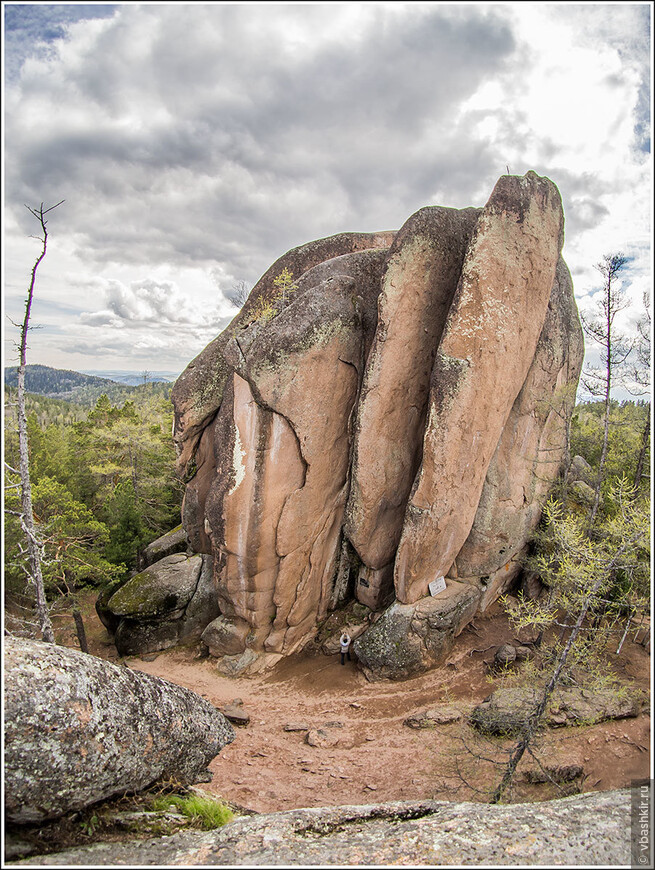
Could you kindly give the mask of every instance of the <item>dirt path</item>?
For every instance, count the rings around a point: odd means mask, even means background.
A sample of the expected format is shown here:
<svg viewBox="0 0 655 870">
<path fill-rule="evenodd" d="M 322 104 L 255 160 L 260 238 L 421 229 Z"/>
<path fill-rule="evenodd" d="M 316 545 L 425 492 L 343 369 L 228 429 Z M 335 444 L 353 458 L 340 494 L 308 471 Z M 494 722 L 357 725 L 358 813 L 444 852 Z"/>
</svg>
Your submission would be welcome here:
<svg viewBox="0 0 655 870">
<path fill-rule="evenodd" d="M 282 661 L 271 672 L 248 678 L 227 678 L 217 673 L 212 659 L 196 659 L 193 649 L 161 652 L 152 662 L 130 656 L 127 665 L 194 690 L 220 708 L 240 698 L 251 719 L 246 727 L 235 727 L 236 739 L 210 764 L 214 779 L 204 787 L 239 805 L 262 813 L 304 807 L 432 798 L 451 800 L 477 799 L 475 793 L 464 786 L 455 766 L 455 757 L 462 752 L 461 766 L 467 780 L 482 786 L 496 775 L 463 750 L 462 735 L 469 741 L 470 731 L 458 723 L 427 730 L 413 730 L 402 723 L 409 714 L 436 703 L 452 702 L 467 710 L 490 694 L 499 682 L 489 679 L 483 660 L 491 661 L 495 648 L 512 637 L 505 615 L 498 604 L 460 635 L 447 666 L 406 682 L 368 682 L 353 661 L 341 666 L 339 656 L 299 655 Z M 549 764 L 581 763 L 587 775 L 582 790 L 605 790 L 629 785 L 631 780 L 649 776 L 650 717 L 644 713 L 637 718 L 591 726 L 547 731 L 542 752 Z M 650 656 L 642 647 L 629 642 L 613 664 L 622 678 L 648 690 Z M 99 621 L 87 610 L 91 652 L 104 658 L 118 661 L 115 647 Z M 539 800 L 556 796 L 550 785 L 531 785 L 521 782 L 513 799 Z M 324 730 L 329 746 L 308 746 L 305 728 Z M 305 726 L 301 731 L 287 731 L 284 726 Z"/>
</svg>

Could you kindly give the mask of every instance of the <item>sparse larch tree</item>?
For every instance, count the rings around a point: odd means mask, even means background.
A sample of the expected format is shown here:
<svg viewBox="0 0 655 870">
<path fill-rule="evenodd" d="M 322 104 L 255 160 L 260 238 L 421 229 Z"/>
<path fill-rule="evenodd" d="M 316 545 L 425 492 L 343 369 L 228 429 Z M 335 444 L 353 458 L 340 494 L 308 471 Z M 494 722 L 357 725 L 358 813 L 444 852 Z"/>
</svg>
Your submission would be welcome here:
<svg viewBox="0 0 655 870">
<path fill-rule="evenodd" d="M 623 290 L 618 277 L 628 259 L 621 253 L 612 255 L 605 255 L 602 260 L 596 267 L 603 279 L 602 295 L 598 303 L 598 310 L 595 316 L 582 316 L 583 327 L 587 336 L 600 346 L 601 367 L 588 367 L 583 373 L 582 379 L 585 387 L 591 394 L 602 398 L 604 402 L 603 440 L 594 500 L 589 513 L 589 527 L 592 528 L 598 511 L 608 448 L 612 386 L 617 378 L 619 370 L 626 361 L 633 346 L 616 331 L 616 315 L 630 304 Z"/>
</svg>

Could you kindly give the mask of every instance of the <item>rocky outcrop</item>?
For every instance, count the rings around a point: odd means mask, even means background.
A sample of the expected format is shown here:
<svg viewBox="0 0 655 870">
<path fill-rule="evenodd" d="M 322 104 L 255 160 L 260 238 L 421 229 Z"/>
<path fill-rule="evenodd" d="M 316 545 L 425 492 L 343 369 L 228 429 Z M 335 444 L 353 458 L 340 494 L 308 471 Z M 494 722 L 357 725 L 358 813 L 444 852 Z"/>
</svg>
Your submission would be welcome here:
<svg viewBox="0 0 655 870">
<path fill-rule="evenodd" d="M 206 766 L 234 736 L 233 728 L 213 706 L 191 691 L 146 674 L 138 673 L 71 649 L 31 640 L 5 638 L 4 668 L 5 770 L 5 810 L 9 821 L 24 823 L 50 819 L 127 791 L 139 791 L 160 780 L 172 777 L 187 785 L 212 778 Z"/>
<path fill-rule="evenodd" d="M 576 688 L 554 689 L 544 712 L 542 724 L 552 727 L 571 725 L 589 725 L 609 719 L 631 718 L 638 716 L 646 702 L 642 693 L 623 689 L 619 691 L 604 689 L 595 691 Z M 540 694 L 533 690 L 522 688 L 502 688 L 497 690 L 472 711 L 470 721 L 482 732 L 500 735 L 515 735 L 523 733 L 540 700 Z"/>
<path fill-rule="evenodd" d="M 455 639 L 476 613 L 480 595 L 479 590 L 473 585 L 452 581 L 445 590 L 434 597 L 424 597 L 414 604 L 406 605 L 396 602 L 361 636 L 353 644 L 354 651 L 368 679 L 386 678 L 395 680 L 404 679 L 426 671 L 443 661 L 452 648 Z"/>
<path fill-rule="evenodd" d="M 489 578 L 509 565 L 538 524 L 543 503 L 562 467 L 566 443 L 565 427 L 574 406 L 576 389 L 582 365 L 584 348 L 582 331 L 576 315 L 571 277 L 564 261 L 559 258 L 544 323 L 528 374 L 510 412 L 488 470 L 470 533 L 458 553 L 451 574 L 459 578 Z M 495 595 L 503 591 L 503 582 Z"/>
<path fill-rule="evenodd" d="M 140 561 L 141 568 L 144 569 L 164 558 L 171 555 L 185 552 L 188 547 L 188 539 L 184 529 L 181 525 L 161 536 L 146 546 L 141 554 Z"/>
<path fill-rule="evenodd" d="M 178 553 L 163 558 L 128 580 L 103 603 L 102 609 L 107 616 L 103 621 L 115 634 L 115 644 L 120 655 L 133 655 L 150 653 L 171 647 L 180 642 L 199 639 L 207 624 L 218 616 L 219 610 L 213 578 L 211 557 Z"/>
<path fill-rule="evenodd" d="M 430 581 L 449 572 L 473 525 L 486 474 L 513 405 L 525 381 L 544 322 L 563 239 L 563 216 L 559 193 L 551 182 L 530 172 L 522 178 L 502 176 L 478 220 L 464 262 L 455 297 L 442 334 L 431 375 L 429 411 L 423 441 L 423 457 L 407 508 L 394 568 L 396 595 L 404 603 L 411 603 L 426 595 Z"/>
<path fill-rule="evenodd" d="M 376 571 L 387 569 L 388 580 L 392 580 L 394 559 L 401 535 L 407 500 L 420 463 L 431 374 L 435 356 L 457 285 L 466 249 L 478 215 L 478 209 L 459 210 L 433 207 L 423 209 L 409 219 L 399 232 L 388 253 L 378 303 L 378 322 L 373 345 L 369 354 L 358 406 L 353 441 L 353 458 L 348 513 L 345 532 L 365 565 Z M 375 587 L 380 592 L 373 602 L 359 583 L 355 594 L 369 606 L 378 604 L 385 590 L 383 583 Z"/>
<path fill-rule="evenodd" d="M 368 673 L 408 675 L 444 660 L 462 623 L 456 607 L 424 631 L 421 613 L 430 611 L 433 592 L 452 602 L 466 599 L 465 618 L 487 607 L 520 576 L 526 543 L 539 520 L 542 505 L 565 460 L 566 433 L 582 359 L 582 337 L 569 274 L 562 257 L 563 215 L 559 192 L 551 181 L 529 172 L 524 177 L 502 176 L 483 209 L 423 208 L 396 233 L 346 234 L 308 244 L 281 257 L 258 282 L 239 316 L 186 369 L 173 390 L 180 471 L 187 481 L 182 520 L 193 550 L 211 555 L 220 614 L 205 642 L 230 672 L 248 670 L 305 646 L 331 611 L 354 599 L 374 612 L 392 608 L 363 634 L 355 648 Z M 382 631 L 390 631 L 406 653 L 404 666 L 383 658 L 396 650 L 381 642 Z"/>
<path fill-rule="evenodd" d="M 182 832 L 172 836 L 129 843 L 102 844 L 24 860 L 20 864 L 90 866 L 120 865 L 135 866 L 396 866 L 591 866 L 608 867 L 629 865 L 631 848 L 630 791 L 595 792 L 547 802 L 501 805 L 428 801 L 305 809 L 236 819 L 214 832 Z"/>
<path fill-rule="evenodd" d="M 175 409 L 174 436 L 178 450 L 178 466 L 183 476 L 193 476 L 197 466 L 194 460 L 200 436 L 221 405 L 224 388 L 232 368 L 224 354 L 225 347 L 240 329 L 248 325 L 261 302 L 273 299 L 278 294 L 274 281 L 286 268 L 294 278 L 303 275 L 317 265 L 353 252 L 388 248 L 396 234 L 392 231 L 374 233 L 344 233 L 305 244 L 291 250 L 281 257 L 270 267 L 253 288 L 244 306 L 226 330 L 209 344 L 188 366 L 174 385 L 171 396 Z"/>
</svg>

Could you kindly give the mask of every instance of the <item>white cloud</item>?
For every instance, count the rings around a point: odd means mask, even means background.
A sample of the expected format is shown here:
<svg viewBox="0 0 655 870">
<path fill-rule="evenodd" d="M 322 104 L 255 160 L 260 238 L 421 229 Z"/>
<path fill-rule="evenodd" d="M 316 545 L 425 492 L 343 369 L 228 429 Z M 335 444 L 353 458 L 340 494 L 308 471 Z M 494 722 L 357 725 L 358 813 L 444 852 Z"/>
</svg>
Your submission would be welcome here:
<svg viewBox="0 0 655 870">
<path fill-rule="evenodd" d="M 33 362 L 90 369 L 134 357 L 149 368 L 182 368 L 236 313 L 227 296 L 239 280 L 253 284 L 273 260 L 294 245 L 345 230 L 394 229 L 422 205 L 483 205 L 499 175 L 533 169 L 554 179 L 562 192 L 567 220 L 565 253 L 580 300 L 595 290 L 593 265 L 605 253 L 621 250 L 630 255 L 635 306 L 650 280 L 652 166 L 647 151 L 650 61 L 649 4 L 365 4 L 117 4 L 90 20 L 70 7 L 14 7 L 8 52 L 12 74 L 5 90 L 6 272 L 7 309 L 19 314 L 33 255 L 28 235 L 35 230 L 22 203 L 67 201 L 51 218 L 51 248 L 40 272 L 35 312 L 44 322 L 32 345 Z"/>
</svg>

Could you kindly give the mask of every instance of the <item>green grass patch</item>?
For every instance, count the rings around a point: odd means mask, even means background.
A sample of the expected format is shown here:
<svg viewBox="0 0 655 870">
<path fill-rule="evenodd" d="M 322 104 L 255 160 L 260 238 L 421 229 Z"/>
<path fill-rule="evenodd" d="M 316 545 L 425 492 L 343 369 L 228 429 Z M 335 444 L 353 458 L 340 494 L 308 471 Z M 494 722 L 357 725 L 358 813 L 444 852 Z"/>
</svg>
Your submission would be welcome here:
<svg viewBox="0 0 655 870">
<path fill-rule="evenodd" d="M 187 817 L 198 827 L 204 830 L 211 830 L 222 826 L 234 818 L 234 814 L 230 808 L 222 802 L 211 798 L 193 794 L 187 795 L 162 795 L 152 799 L 152 808 L 156 811 L 169 811 L 173 808 L 179 813 Z"/>
</svg>

